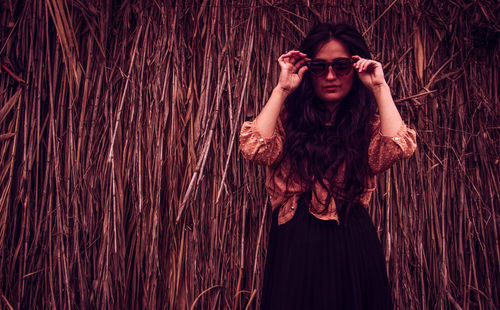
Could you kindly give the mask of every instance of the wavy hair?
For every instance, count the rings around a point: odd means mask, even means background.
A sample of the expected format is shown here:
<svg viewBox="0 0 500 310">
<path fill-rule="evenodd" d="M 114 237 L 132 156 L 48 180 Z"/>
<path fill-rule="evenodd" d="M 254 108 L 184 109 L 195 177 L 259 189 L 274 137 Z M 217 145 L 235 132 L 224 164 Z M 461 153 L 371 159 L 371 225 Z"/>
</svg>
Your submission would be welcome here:
<svg viewBox="0 0 500 310">
<path fill-rule="evenodd" d="M 287 116 L 284 125 L 286 136 L 284 147 L 284 155 L 281 160 L 288 157 L 292 170 L 312 189 L 316 179 L 328 191 L 328 202 L 334 192 L 342 191 L 346 196 L 341 198 L 350 203 L 364 191 L 367 176 L 369 172 L 368 161 L 368 147 L 372 131 L 371 122 L 376 110 L 375 101 L 371 93 L 361 82 L 356 74 L 354 74 L 352 88 L 336 109 L 332 126 L 325 125 L 326 121 L 331 119 L 331 114 L 324 103 L 315 94 L 310 74 L 307 70 L 298 88 L 286 98 L 285 105 Z M 364 58 L 371 59 L 370 54 L 365 41 L 359 32 L 351 26 L 344 24 L 328 24 L 324 23 L 314 26 L 300 46 L 299 50 L 313 58 L 324 44 L 334 39 L 342 42 L 351 55 L 358 55 Z M 345 163 L 345 178 L 342 184 L 335 184 L 334 177 Z M 351 203 L 340 204 L 338 212 L 341 217 L 347 216 Z M 314 210 L 323 214 L 327 209 L 325 205 L 322 210 Z M 325 178 L 329 183 L 323 182 Z"/>
</svg>

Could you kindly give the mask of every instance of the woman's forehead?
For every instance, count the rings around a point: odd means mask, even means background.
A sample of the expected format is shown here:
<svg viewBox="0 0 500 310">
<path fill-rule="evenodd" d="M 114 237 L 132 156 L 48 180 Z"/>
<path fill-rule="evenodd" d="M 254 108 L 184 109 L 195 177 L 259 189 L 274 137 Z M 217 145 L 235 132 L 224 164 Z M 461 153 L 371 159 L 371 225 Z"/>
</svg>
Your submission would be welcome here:
<svg viewBox="0 0 500 310">
<path fill-rule="evenodd" d="M 342 42 L 334 39 L 333 39 L 329 41 L 320 46 L 315 56 L 315 58 L 317 58 L 327 60 L 332 60 L 336 58 L 343 57 L 349 57 L 351 56 L 349 52 L 345 46 Z"/>
</svg>

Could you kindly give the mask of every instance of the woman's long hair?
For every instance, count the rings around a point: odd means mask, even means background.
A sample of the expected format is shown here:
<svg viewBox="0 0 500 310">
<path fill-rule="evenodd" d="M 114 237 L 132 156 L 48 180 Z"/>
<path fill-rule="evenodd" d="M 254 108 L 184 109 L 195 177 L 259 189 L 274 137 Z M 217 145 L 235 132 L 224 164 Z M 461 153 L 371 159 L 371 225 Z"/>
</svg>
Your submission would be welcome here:
<svg viewBox="0 0 500 310">
<path fill-rule="evenodd" d="M 310 74 L 306 71 L 302 81 L 298 88 L 288 96 L 285 102 L 287 116 L 284 126 L 286 136 L 283 159 L 288 157 L 290 161 L 290 168 L 312 189 L 316 180 L 329 192 L 328 199 L 339 190 L 345 194 L 344 200 L 351 202 L 364 191 L 366 183 L 366 178 L 369 173 L 368 160 L 368 147 L 372 133 L 371 122 L 376 110 L 376 104 L 370 91 L 364 86 L 355 72 L 351 90 L 337 107 L 332 126 L 325 126 L 326 121 L 331 117 L 329 110 L 315 94 Z M 371 59 L 368 48 L 361 34 L 351 26 L 343 24 L 319 24 L 313 28 L 301 44 L 299 50 L 312 59 L 324 44 L 334 39 L 343 43 L 351 55 L 358 55 L 364 58 Z M 345 176 L 343 184 L 335 184 L 334 177 L 343 164 L 345 164 Z M 340 217 L 347 216 L 351 203 L 337 205 Z M 314 210 L 318 212 L 325 212 L 327 206 L 321 210 Z M 328 185 L 323 182 L 323 178 L 328 180 Z"/>
</svg>

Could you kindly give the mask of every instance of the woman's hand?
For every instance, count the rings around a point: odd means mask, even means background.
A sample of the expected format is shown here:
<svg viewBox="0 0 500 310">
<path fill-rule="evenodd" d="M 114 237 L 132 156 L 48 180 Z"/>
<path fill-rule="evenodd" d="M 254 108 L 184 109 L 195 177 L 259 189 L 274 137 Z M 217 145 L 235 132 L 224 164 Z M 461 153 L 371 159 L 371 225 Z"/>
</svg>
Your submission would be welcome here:
<svg viewBox="0 0 500 310">
<path fill-rule="evenodd" d="M 378 87 L 386 85 L 386 83 L 381 63 L 375 60 L 365 59 L 356 55 L 351 57 L 358 61 L 353 64 L 354 69 L 356 70 L 360 79 L 363 84 L 373 92 Z"/>
<path fill-rule="evenodd" d="M 306 57 L 308 55 L 295 50 L 293 50 L 281 55 L 278 59 L 278 62 L 280 66 L 281 70 L 277 87 L 279 89 L 287 94 L 291 93 L 294 90 L 298 87 L 306 70 L 309 69 L 303 64 L 310 59 Z"/>
</svg>

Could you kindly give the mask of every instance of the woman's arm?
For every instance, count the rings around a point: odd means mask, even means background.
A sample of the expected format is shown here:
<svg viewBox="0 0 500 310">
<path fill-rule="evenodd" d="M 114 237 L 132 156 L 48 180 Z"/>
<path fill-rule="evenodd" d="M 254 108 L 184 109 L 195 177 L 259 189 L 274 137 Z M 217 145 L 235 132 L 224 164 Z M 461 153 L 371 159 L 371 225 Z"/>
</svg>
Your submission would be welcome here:
<svg viewBox="0 0 500 310">
<path fill-rule="evenodd" d="M 354 59 L 359 60 L 354 64 L 354 68 L 358 71 L 358 75 L 363 84 L 370 89 L 374 96 L 378 106 L 380 115 L 380 126 L 382 135 L 391 137 L 396 135 L 396 134 L 403 124 L 401 117 L 394 103 L 389 87 L 386 82 L 384 76 L 381 63 L 374 60 L 363 59 L 358 56 L 353 56 Z"/>
<path fill-rule="evenodd" d="M 380 119 L 376 123 L 374 127 L 380 129 L 380 133 L 376 132 L 371 139 L 368 151 L 369 157 L 368 162 L 372 173 L 377 174 L 387 169 L 391 166 L 398 160 L 410 157 L 416 149 L 416 135 L 415 131 L 406 127 L 394 103 L 389 87 L 385 81 L 382 66 L 379 62 L 373 60 L 361 59 L 358 55 L 352 58 L 359 60 L 354 64 L 354 68 L 358 70 L 358 75 L 363 84 L 371 90 L 377 103 L 379 109 Z"/>
<path fill-rule="evenodd" d="M 307 59 L 305 54 L 295 51 L 291 51 L 280 56 L 278 60 L 281 70 L 279 80 L 265 106 L 256 118 L 252 121 L 248 121 L 243 123 L 240 133 L 240 149 L 243 157 L 256 163 L 268 166 L 273 164 L 281 155 L 283 148 L 285 133 L 279 117 L 284 103 L 287 96 L 299 85 L 303 75 L 308 67 L 302 66 Z"/>
<path fill-rule="evenodd" d="M 268 138 L 272 136 L 275 130 L 276 123 L 282 108 L 282 106 L 287 96 L 297 88 L 301 81 L 304 74 L 308 67 L 303 65 L 308 59 L 305 54 L 298 51 L 291 51 L 280 56 L 278 60 L 281 70 L 279 80 L 266 104 L 255 120 L 255 128 L 263 137 Z"/>
<path fill-rule="evenodd" d="M 372 91 L 376 100 L 379 110 L 380 117 L 381 123 L 381 133 L 382 135 L 391 137 L 396 135 L 403 123 L 400 115 L 395 105 L 388 85 L 385 82 L 384 84 L 374 87 Z"/>
<path fill-rule="evenodd" d="M 264 138 L 270 138 L 273 134 L 275 130 L 277 120 L 279 116 L 283 104 L 285 100 L 288 95 L 289 94 L 277 86 L 273 90 L 271 95 L 266 104 L 254 121 L 254 125 L 256 129 Z"/>
</svg>

